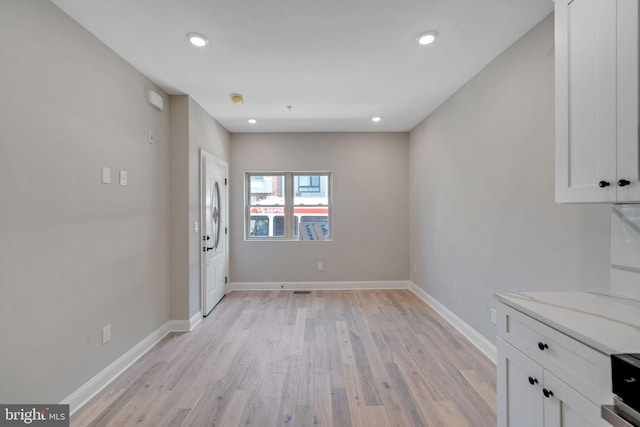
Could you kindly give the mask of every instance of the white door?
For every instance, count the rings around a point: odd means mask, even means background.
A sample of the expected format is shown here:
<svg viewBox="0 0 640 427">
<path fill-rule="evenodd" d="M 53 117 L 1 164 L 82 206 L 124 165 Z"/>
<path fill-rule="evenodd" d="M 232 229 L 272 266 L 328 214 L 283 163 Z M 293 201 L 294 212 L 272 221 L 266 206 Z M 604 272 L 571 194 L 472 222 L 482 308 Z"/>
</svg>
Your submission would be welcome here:
<svg viewBox="0 0 640 427">
<path fill-rule="evenodd" d="M 203 270 L 202 279 L 203 313 L 206 317 L 226 293 L 227 271 L 227 245 L 228 241 L 227 226 L 227 163 L 204 151 L 201 151 L 202 199 L 202 224 Z"/>
<path fill-rule="evenodd" d="M 545 394 L 544 407 L 545 427 L 612 427 L 605 420 L 601 418 L 601 411 L 600 407 L 591 402 L 568 385 L 547 371 L 544 371 L 544 386 L 547 391 Z"/>
<path fill-rule="evenodd" d="M 635 202 L 640 201 L 640 145 L 639 130 L 640 126 L 639 89 L 639 49 L 640 40 L 639 27 L 639 6 L 637 0 L 618 0 L 618 18 L 617 22 L 618 38 L 618 53 L 617 57 L 618 81 L 618 103 L 617 110 L 618 118 L 617 141 L 617 177 L 618 181 L 617 196 L 617 202 Z M 631 184 L 620 186 L 620 180 L 627 180 Z"/>
<path fill-rule="evenodd" d="M 556 92 L 556 202 L 614 202 L 616 198 L 617 179 L 616 166 L 616 81 L 616 1 L 584 0 L 560 0 L 555 2 Z"/>
<path fill-rule="evenodd" d="M 499 337 L 497 343 L 498 356 L 497 371 L 498 415 L 498 427 L 539 427 L 546 426 L 543 422 L 543 368 Z"/>
</svg>

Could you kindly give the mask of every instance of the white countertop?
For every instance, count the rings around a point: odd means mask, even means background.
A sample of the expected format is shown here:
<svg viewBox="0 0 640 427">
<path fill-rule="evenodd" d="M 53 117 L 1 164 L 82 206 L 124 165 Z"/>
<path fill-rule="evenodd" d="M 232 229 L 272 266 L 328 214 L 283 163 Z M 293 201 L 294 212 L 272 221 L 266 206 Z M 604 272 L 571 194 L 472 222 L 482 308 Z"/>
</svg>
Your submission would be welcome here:
<svg viewBox="0 0 640 427">
<path fill-rule="evenodd" d="M 640 301 L 587 292 L 517 292 L 495 294 L 499 301 L 540 321 L 551 327 L 560 331 L 607 355 L 619 353 L 640 353 Z"/>
</svg>

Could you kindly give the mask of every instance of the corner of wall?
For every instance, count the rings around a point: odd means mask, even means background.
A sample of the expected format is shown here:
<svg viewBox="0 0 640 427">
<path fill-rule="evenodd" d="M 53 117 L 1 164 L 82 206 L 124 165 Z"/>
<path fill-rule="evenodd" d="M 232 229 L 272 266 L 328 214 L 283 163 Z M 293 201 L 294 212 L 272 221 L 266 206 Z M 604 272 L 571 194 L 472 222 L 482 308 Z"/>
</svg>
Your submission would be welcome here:
<svg viewBox="0 0 640 427">
<path fill-rule="evenodd" d="M 188 95 L 173 95 L 169 97 L 170 111 L 170 182 L 171 216 L 170 225 L 171 245 L 170 249 L 171 255 L 171 270 L 170 319 L 188 319 L 189 315 L 188 296 L 188 273 L 189 269 L 188 248 L 188 236 L 186 232 L 188 221 L 188 167 L 189 122 L 188 111 Z"/>
</svg>

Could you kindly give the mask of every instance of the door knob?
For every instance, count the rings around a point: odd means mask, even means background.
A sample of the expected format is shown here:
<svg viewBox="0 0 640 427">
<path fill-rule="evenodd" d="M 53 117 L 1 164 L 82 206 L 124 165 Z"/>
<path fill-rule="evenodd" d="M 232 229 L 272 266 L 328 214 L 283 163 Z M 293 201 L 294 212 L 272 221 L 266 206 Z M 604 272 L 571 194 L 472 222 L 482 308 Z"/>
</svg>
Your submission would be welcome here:
<svg viewBox="0 0 640 427">
<path fill-rule="evenodd" d="M 545 388 L 543 388 L 543 393 L 546 398 L 550 398 L 549 397 L 554 395 L 552 391 Z"/>
<path fill-rule="evenodd" d="M 538 380 L 530 376 L 529 378 L 528 376 L 528 380 L 531 385 L 533 385 L 539 382 L 538 381 Z"/>
<path fill-rule="evenodd" d="M 549 348 L 547 344 L 546 343 L 538 342 L 538 347 L 541 351 L 545 351 L 544 350 Z"/>
<path fill-rule="evenodd" d="M 611 185 L 610 184 L 610 183 L 606 181 L 602 180 L 603 181 L 600 181 L 598 185 L 599 185 L 600 188 L 604 188 Z"/>
<path fill-rule="evenodd" d="M 624 187 L 630 184 L 630 181 L 629 181 L 625 179 L 620 179 L 617 183 L 619 187 Z"/>
</svg>

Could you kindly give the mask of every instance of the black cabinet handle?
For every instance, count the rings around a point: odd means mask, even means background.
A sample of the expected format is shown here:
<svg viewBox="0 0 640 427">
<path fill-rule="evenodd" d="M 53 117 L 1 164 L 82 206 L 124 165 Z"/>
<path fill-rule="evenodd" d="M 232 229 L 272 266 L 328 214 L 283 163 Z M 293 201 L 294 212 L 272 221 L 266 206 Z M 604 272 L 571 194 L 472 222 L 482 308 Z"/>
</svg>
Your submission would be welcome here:
<svg viewBox="0 0 640 427">
<path fill-rule="evenodd" d="M 541 351 L 545 351 L 544 350 L 549 348 L 547 344 L 546 343 L 538 342 L 538 347 Z"/>
<path fill-rule="evenodd" d="M 545 388 L 543 388 L 543 395 L 547 398 L 554 395 L 552 391 Z"/>
<path fill-rule="evenodd" d="M 528 380 L 531 385 L 537 384 L 538 382 L 538 380 L 530 376 L 529 378 L 528 376 Z"/>
<path fill-rule="evenodd" d="M 617 184 L 621 187 L 624 187 L 630 184 L 630 181 L 629 181 L 625 179 L 620 179 Z"/>
<path fill-rule="evenodd" d="M 604 188 L 610 186 L 610 183 L 606 181 L 602 180 L 603 181 L 600 181 L 598 185 L 599 185 L 600 188 Z"/>
</svg>

